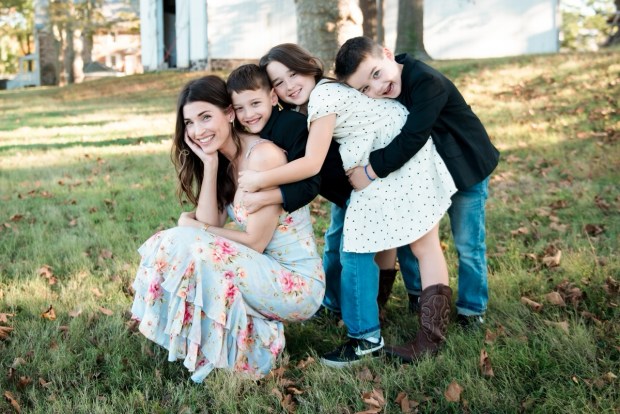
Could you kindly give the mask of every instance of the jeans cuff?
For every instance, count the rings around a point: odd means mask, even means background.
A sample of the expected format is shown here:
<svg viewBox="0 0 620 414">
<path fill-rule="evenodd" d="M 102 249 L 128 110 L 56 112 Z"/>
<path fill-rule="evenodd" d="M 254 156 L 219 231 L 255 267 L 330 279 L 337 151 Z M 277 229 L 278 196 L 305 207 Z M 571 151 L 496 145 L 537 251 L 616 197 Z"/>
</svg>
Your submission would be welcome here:
<svg viewBox="0 0 620 414">
<path fill-rule="evenodd" d="M 356 339 L 360 339 L 375 338 L 380 339 L 381 337 L 381 330 L 379 329 L 374 328 L 373 330 L 365 332 L 361 334 L 354 334 L 348 333 L 348 337 Z"/>
<path fill-rule="evenodd" d="M 484 315 L 485 311 L 475 311 L 457 306 L 457 314 L 465 316 L 479 316 Z"/>
</svg>

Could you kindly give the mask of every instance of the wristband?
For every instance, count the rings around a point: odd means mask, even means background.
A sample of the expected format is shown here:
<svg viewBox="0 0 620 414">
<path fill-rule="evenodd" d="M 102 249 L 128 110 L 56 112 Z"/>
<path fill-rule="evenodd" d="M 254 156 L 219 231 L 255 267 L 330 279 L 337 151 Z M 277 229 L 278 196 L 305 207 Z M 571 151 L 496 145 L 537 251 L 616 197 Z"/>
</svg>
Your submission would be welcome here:
<svg viewBox="0 0 620 414">
<path fill-rule="evenodd" d="M 367 169 L 368 165 L 365 165 L 364 167 L 364 171 L 367 177 L 371 182 L 375 180 L 375 178 L 371 178 L 369 174 L 368 173 Z"/>
</svg>

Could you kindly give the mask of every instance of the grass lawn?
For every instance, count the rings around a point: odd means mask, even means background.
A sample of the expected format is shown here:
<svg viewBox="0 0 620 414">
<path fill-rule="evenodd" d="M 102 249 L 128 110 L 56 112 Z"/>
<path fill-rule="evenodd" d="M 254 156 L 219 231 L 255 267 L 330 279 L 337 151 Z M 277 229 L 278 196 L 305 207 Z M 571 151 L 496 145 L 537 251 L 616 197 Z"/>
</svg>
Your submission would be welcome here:
<svg viewBox="0 0 620 414">
<path fill-rule="evenodd" d="M 484 329 L 470 334 L 451 324 L 446 345 L 439 355 L 409 366 L 379 359 L 345 370 L 328 369 L 313 361 L 344 340 L 345 328 L 328 320 L 286 325 L 286 355 L 271 376 L 256 383 L 217 370 L 200 385 L 194 384 L 180 362 L 167 362 L 165 352 L 142 337 L 129 322 L 133 280 L 139 259 L 136 248 L 157 230 L 174 226 L 182 209 L 175 197 L 175 177 L 169 154 L 176 96 L 183 83 L 202 74 L 169 72 L 110 79 L 66 87 L 0 91 L 0 366 L 0 412 L 57 413 L 242 413 L 471 412 L 620 413 L 620 260 L 619 249 L 620 227 L 620 50 L 589 54 L 567 54 L 484 60 L 431 63 L 454 80 L 485 125 L 502 155 L 500 167 L 492 174 L 487 212 L 490 301 Z M 388 344 L 410 340 L 418 324 L 406 311 L 407 299 L 399 279 L 389 304 L 383 333 Z M 320 244 L 329 219 L 328 206 L 319 198 L 312 203 L 316 237 Z M 457 289 L 456 258 L 447 220 L 441 227 L 453 288 Z"/>
</svg>

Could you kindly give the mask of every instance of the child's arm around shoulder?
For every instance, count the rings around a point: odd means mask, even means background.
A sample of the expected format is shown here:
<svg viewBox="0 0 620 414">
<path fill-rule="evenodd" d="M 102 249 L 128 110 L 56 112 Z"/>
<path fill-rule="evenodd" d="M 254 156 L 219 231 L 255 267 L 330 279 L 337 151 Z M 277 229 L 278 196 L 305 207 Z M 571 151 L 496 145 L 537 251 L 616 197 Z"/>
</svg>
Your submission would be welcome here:
<svg viewBox="0 0 620 414">
<path fill-rule="evenodd" d="M 299 181 L 315 175 L 319 173 L 328 152 L 334 130 L 336 119 L 336 113 L 324 116 L 312 122 L 310 128 L 304 156 L 280 167 L 261 172 L 252 171 L 240 172 L 239 177 L 239 186 L 240 188 L 251 192 L 275 186 Z"/>
</svg>

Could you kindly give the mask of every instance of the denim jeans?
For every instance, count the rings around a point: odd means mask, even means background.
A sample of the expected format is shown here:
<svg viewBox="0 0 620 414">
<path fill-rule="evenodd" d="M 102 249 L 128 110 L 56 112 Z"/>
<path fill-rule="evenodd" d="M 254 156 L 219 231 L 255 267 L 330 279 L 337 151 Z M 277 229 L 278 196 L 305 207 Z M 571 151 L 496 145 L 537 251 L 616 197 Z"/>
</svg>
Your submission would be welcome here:
<svg viewBox="0 0 620 414">
<path fill-rule="evenodd" d="M 466 316 L 483 314 L 487 310 L 488 296 L 488 290 L 485 233 L 485 205 L 488 195 L 488 186 L 489 178 L 464 190 L 460 190 L 452 196 L 452 204 L 448 210 L 452 232 L 458 256 L 458 298 L 456 304 L 458 313 Z M 419 295 L 422 289 L 417 260 L 408 246 L 402 246 L 397 251 L 400 267 L 406 289 L 410 293 Z"/>
<path fill-rule="evenodd" d="M 374 260 L 375 253 L 365 253 L 343 252 L 342 247 L 342 237 L 346 208 L 342 208 L 332 203 L 330 225 L 325 234 L 325 242 L 323 258 L 323 264 L 326 276 L 326 292 L 323 302 L 323 306 L 332 311 L 340 311 L 344 322 L 347 328 L 349 337 L 358 338 L 380 337 L 380 326 L 377 299 L 379 280 L 379 269 Z"/>
</svg>

